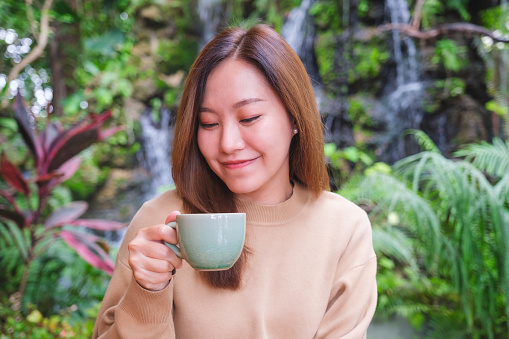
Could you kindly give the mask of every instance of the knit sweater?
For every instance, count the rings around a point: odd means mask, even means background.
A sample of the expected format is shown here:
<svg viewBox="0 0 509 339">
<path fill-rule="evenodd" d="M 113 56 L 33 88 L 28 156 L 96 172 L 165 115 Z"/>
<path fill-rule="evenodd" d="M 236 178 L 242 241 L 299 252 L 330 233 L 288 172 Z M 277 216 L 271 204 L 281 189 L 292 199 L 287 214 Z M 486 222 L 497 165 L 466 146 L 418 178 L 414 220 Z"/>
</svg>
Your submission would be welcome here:
<svg viewBox="0 0 509 339">
<path fill-rule="evenodd" d="M 128 262 L 128 245 L 140 228 L 162 223 L 172 210 L 182 210 L 182 203 L 175 191 L 169 191 L 144 204 L 132 220 L 117 256 L 115 270 L 102 303 L 94 331 L 93 338 L 179 338 L 236 338 L 365 338 L 367 329 L 375 311 L 377 298 L 376 276 L 376 259 L 372 244 L 370 223 L 364 211 L 338 194 L 323 192 L 316 200 L 304 186 L 296 184 L 292 196 L 286 201 L 276 205 L 263 205 L 244 200 L 237 200 L 238 212 L 245 212 L 247 217 L 246 243 L 250 250 L 243 273 L 241 287 L 235 291 L 210 287 L 204 282 L 199 274 L 184 261 L 184 266 L 178 270 L 166 288 L 160 291 L 150 291 L 143 288 L 136 282 Z"/>
</svg>

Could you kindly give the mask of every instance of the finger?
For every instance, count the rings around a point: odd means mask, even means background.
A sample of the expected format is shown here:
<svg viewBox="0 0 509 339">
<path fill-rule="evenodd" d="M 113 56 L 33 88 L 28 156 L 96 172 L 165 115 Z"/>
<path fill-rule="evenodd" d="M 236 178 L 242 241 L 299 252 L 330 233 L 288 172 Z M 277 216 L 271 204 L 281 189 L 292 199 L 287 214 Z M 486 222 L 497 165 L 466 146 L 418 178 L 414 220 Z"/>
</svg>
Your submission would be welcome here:
<svg viewBox="0 0 509 339">
<path fill-rule="evenodd" d="M 129 265 L 137 270 L 141 269 L 156 273 L 162 273 L 171 272 L 175 267 L 169 260 L 152 258 L 139 255 L 134 255 L 129 257 Z"/>
<path fill-rule="evenodd" d="M 144 269 L 140 269 L 133 272 L 135 280 L 144 288 L 150 290 L 156 291 L 165 288 L 169 283 L 172 277 L 172 272 L 155 273 Z"/>
<path fill-rule="evenodd" d="M 173 244 L 177 244 L 177 235 L 175 230 L 168 226 L 164 224 L 158 224 L 153 226 L 145 228 L 139 230 L 135 238 L 136 239 L 141 238 L 150 241 L 155 241 L 160 242 L 165 241 Z"/>
<path fill-rule="evenodd" d="M 176 215 L 178 215 L 182 213 L 179 211 L 172 211 L 168 216 L 165 221 L 165 224 L 167 224 L 172 221 L 176 221 Z"/>
<path fill-rule="evenodd" d="M 152 259 L 160 260 L 164 260 L 168 262 L 173 266 L 170 270 L 173 270 L 173 268 L 178 268 L 178 269 L 182 267 L 182 259 L 178 258 L 174 251 L 164 244 L 152 242 L 149 246 L 144 246 L 139 252 L 146 257 Z"/>
</svg>

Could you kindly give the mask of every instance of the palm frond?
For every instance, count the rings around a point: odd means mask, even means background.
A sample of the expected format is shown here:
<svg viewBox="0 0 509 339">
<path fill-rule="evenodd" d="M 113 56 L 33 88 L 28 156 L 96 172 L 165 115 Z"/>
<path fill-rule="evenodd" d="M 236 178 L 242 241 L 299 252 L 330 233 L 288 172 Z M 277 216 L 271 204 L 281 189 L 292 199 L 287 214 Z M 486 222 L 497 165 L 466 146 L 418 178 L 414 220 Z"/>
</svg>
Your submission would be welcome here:
<svg viewBox="0 0 509 339">
<path fill-rule="evenodd" d="M 509 139 L 505 142 L 499 138 L 493 138 L 493 144 L 484 141 L 467 145 L 464 149 L 457 151 L 454 155 L 458 157 L 465 157 L 466 160 L 472 162 L 474 166 L 496 178 L 500 178 L 509 172 Z"/>
<path fill-rule="evenodd" d="M 416 260 L 413 254 L 413 246 L 409 237 L 404 232 L 397 228 L 393 227 L 383 228 L 377 227 L 373 229 L 373 243 L 376 253 L 382 253 L 386 256 L 389 256 L 394 258 L 402 263 L 407 264 L 413 267 L 416 265 Z"/>
<path fill-rule="evenodd" d="M 429 324 L 432 329 L 430 339 L 456 338 L 458 339 L 467 338 L 471 338 L 471 336 L 468 332 L 464 325 L 465 321 L 463 315 L 458 312 L 450 312 L 448 313 L 441 313 L 439 317 L 434 317 L 430 320 L 430 324 Z"/>
<path fill-rule="evenodd" d="M 409 129 L 404 131 L 403 135 L 413 135 L 416 141 L 419 145 L 423 151 L 427 151 L 437 153 L 441 153 L 437 146 L 436 145 L 430 137 L 424 132 L 420 130 L 413 129 Z"/>
<path fill-rule="evenodd" d="M 508 204 L 505 206 L 509 206 L 509 173 L 508 171 L 494 187 L 495 196 L 503 203 L 504 203 Z"/>
<path fill-rule="evenodd" d="M 439 220 L 432 207 L 421 197 L 415 192 L 409 188 L 405 182 L 386 174 L 380 173 L 376 173 L 366 177 L 359 185 L 358 190 L 354 196 L 352 196 L 353 200 L 359 203 L 368 202 L 377 207 L 369 214 L 372 222 L 377 223 L 379 218 L 386 218 L 389 213 L 396 212 L 410 222 L 404 223 L 406 227 L 418 236 L 425 245 L 427 255 L 429 260 L 428 264 L 432 263 L 434 258 L 440 253 L 442 246 L 442 239 Z"/>
<path fill-rule="evenodd" d="M 432 152 L 424 152 L 402 159 L 393 166 L 396 174 L 408 181 L 412 183 L 412 187 L 415 192 L 421 192 L 424 198 L 430 201 L 436 210 L 437 215 L 443 215 L 448 214 L 452 221 L 456 221 L 459 218 L 468 218 L 478 212 L 484 202 L 480 197 L 484 198 L 493 194 L 493 188 L 482 172 L 471 164 L 465 161 L 457 161 L 446 158 L 440 154 Z M 469 212 L 470 216 L 465 215 L 465 212 Z M 481 196 L 479 191 L 484 192 Z"/>
</svg>

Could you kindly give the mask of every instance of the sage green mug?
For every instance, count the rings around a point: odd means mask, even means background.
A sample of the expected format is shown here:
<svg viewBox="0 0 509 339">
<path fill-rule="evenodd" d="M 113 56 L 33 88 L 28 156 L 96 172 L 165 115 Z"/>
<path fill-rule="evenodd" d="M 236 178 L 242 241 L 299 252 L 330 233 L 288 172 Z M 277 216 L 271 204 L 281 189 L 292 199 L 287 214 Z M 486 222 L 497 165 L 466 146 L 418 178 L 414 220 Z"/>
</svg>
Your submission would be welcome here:
<svg viewBox="0 0 509 339">
<path fill-rule="evenodd" d="M 209 271 L 229 269 L 239 258 L 244 245 L 246 230 L 246 213 L 215 213 L 211 214 L 181 214 L 176 216 L 176 222 L 171 222 L 167 225 L 177 230 L 178 246 L 165 242 L 168 247 L 172 249 L 179 258 L 184 259 L 196 270 L 209 270 Z"/>
</svg>

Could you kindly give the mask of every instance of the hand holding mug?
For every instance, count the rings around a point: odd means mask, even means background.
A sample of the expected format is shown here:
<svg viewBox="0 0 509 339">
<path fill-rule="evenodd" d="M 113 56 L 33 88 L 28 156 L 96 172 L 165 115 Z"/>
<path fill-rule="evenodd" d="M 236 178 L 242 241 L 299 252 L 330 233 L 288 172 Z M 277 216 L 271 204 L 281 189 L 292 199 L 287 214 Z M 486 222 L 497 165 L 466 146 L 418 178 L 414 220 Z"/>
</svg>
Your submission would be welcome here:
<svg viewBox="0 0 509 339">
<path fill-rule="evenodd" d="M 166 244 L 179 258 L 184 259 L 188 262 L 190 266 L 197 270 L 206 270 L 210 271 L 225 270 L 233 266 L 240 256 L 242 252 L 244 245 L 246 230 L 246 213 L 215 213 L 207 214 L 180 214 L 176 216 L 176 221 L 168 223 L 171 228 L 177 230 L 178 247 L 171 242 L 166 242 Z"/>
<path fill-rule="evenodd" d="M 172 277 L 172 270 L 182 268 L 182 260 L 176 256 L 174 252 L 164 245 L 164 242 L 171 243 L 177 243 L 177 232 L 164 224 L 158 224 L 153 226 L 139 230 L 136 236 L 128 245 L 129 253 L 129 264 L 136 280 L 143 288 L 150 290 L 156 291 L 164 289 L 169 283 Z M 166 222 L 174 221 L 176 217 L 181 212 L 173 211 L 166 220 Z"/>
</svg>

